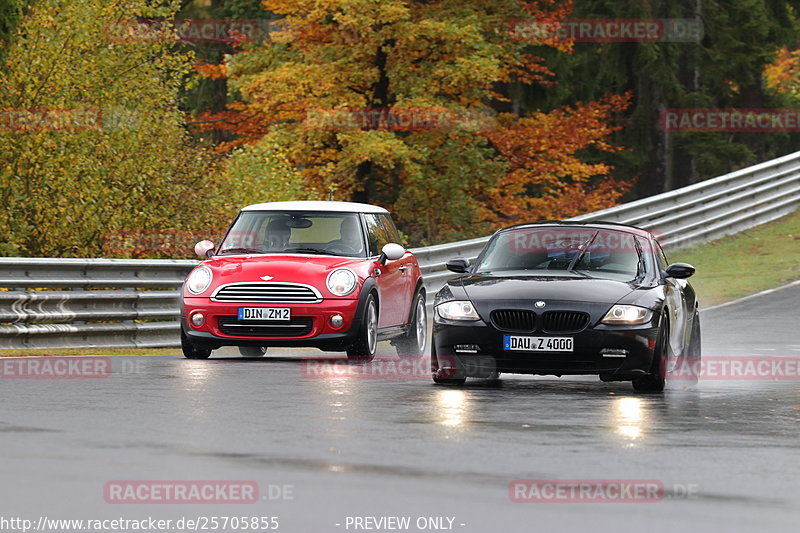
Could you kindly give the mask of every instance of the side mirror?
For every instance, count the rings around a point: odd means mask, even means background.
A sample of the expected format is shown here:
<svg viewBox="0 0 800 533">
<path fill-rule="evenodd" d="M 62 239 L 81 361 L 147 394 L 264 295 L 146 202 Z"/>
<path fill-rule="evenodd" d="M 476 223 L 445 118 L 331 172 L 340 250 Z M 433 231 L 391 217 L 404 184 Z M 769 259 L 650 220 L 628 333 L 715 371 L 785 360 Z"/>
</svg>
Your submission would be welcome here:
<svg viewBox="0 0 800 533">
<path fill-rule="evenodd" d="M 385 264 L 387 259 L 390 260 L 397 260 L 401 258 L 405 255 L 405 248 L 399 244 L 393 243 L 388 243 L 382 248 L 380 258 L 381 263 Z"/>
<path fill-rule="evenodd" d="M 204 240 L 197 243 L 194 248 L 194 251 L 198 256 L 206 258 L 211 256 L 215 247 L 214 243 L 209 240 Z"/>
<path fill-rule="evenodd" d="M 683 279 L 688 278 L 695 273 L 695 269 L 693 266 L 686 263 L 674 263 L 669 265 L 666 271 L 667 276 L 672 278 Z"/>
<path fill-rule="evenodd" d="M 457 273 L 464 273 L 468 271 L 469 267 L 469 260 L 464 258 L 456 258 L 449 260 L 446 264 L 446 268 L 451 271 Z"/>
</svg>

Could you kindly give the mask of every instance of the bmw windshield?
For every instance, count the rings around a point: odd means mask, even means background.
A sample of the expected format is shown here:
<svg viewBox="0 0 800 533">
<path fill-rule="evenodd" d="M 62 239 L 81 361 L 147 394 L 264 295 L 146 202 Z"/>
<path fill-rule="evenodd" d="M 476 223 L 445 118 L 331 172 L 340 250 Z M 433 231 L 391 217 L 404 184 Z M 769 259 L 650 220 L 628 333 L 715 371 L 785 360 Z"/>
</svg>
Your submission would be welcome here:
<svg viewBox="0 0 800 533">
<path fill-rule="evenodd" d="M 365 241 L 358 213 L 326 212 L 281 212 L 253 211 L 241 213 L 234 222 L 218 250 L 218 255 L 246 254 L 267 254 L 288 253 L 329 255 L 353 257 L 366 257 Z"/>
<path fill-rule="evenodd" d="M 644 241 L 631 233 L 607 229 L 546 227 L 525 227 L 505 231 L 495 235 L 479 258 L 476 268 L 476 274 L 506 276 L 567 277 L 586 277 L 624 281 L 631 281 L 644 273 L 647 262 L 642 251 L 645 247 Z"/>
</svg>

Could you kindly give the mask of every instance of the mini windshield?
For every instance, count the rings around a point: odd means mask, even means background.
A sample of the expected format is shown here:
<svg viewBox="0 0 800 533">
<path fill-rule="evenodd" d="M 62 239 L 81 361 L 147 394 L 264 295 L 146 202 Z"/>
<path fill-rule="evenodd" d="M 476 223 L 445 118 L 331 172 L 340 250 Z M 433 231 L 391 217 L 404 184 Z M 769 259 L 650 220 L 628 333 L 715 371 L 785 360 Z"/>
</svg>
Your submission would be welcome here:
<svg viewBox="0 0 800 533">
<path fill-rule="evenodd" d="M 486 274 L 501 273 L 505 275 L 589 277 L 629 281 L 642 274 L 645 268 L 641 239 L 628 232 L 604 229 L 580 228 L 540 227 L 514 229 L 497 234 L 490 242 L 477 265 L 477 272 Z"/>
<path fill-rule="evenodd" d="M 218 251 L 221 256 L 240 253 L 284 253 L 317 254 L 358 257 L 366 256 L 363 233 L 358 215 L 354 213 L 310 212 L 277 212 L 256 211 L 241 213 L 229 230 Z"/>
</svg>

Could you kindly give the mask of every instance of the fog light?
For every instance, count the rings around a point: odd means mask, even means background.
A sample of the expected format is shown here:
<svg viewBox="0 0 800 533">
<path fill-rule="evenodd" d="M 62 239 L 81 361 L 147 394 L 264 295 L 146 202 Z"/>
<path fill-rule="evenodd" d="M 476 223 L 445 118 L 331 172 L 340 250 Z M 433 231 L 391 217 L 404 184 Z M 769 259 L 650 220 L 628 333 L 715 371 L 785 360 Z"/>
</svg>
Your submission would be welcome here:
<svg viewBox="0 0 800 533">
<path fill-rule="evenodd" d="M 454 351 L 457 353 L 478 353 L 479 349 L 479 345 L 469 344 L 464 345 L 454 345 Z"/>
<path fill-rule="evenodd" d="M 623 358 L 628 357 L 629 351 L 624 349 L 613 349 L 607 348 L 602 350 L 601 351 L 601 356 L 608 358 Z"/>
<path fill-rule="evenodd" d="M 334 328 L 338 328 L 342 326 L 344 322 L 344 318 L 339 314 L 335 314 L 330 317 L 330 323 Z"/>
<path fill-rule="evenodd" d="M 191 314 L 191 320 L 192 324 L 196 326 L 200 326 L 203 325 L 204 321 L 204 317 L 203 313 L 199 312 L 198 312 Z"/>
</svg>

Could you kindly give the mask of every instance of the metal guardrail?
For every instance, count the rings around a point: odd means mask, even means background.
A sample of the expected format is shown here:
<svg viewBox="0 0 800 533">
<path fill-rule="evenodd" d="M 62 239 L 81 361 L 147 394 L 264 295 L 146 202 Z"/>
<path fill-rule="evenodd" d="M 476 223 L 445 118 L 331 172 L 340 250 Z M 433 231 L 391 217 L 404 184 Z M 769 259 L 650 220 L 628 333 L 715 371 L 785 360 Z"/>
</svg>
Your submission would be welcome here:
<svg viewBox="0 0 800 533">
<path fill-rule="evenodd" d="M 179 346 L 179 318 L 180 294 L 179 289 L 187 273 L 196 265 L 197 261 L 98 259 L 62 259 L 0 258 L 0 287 L 11 289 L 0 293 L 0 349 L 38 348 L 149 347 Z"/>
<path fill-rule="evenodd" d="M 186 275 L 198 262 L 191 260 L 56 259 L 0 258 L 0 287 L 10 290 L 0 290 L 0 349 L 39 348 L 152 347 L 179 347 L 180 287 Z M 680 189 L 571 219 L 581 221 L 610 221 L 635 225 L 658 234 L 664 247 L 672 250 L 710 240 L 779 218 L 800 207 L 800 151 L 793 154 Z M 446 260 L 459 256 L 474 260 L 490 237 L 412 249 L 420 262 L 430 303 L 435 292 L 454 274 L 446 270 Z"/>
<path fill-rule="evenodd" d="M 568 220 L 589 222 L 606 221 L 634 225 L 655 233 L 665 250 L 674 250 L 722 237 L 777 219 L 800 207 L 800 151 L 792 154 L 679 189 L 573 218 Z M 450 243 L 413 250 L 420 259 L 428 295 L 433 295 L 453 274 L 445 269 L 446 261 L 453 257 L 464 257 L 473 262 L 490 237 Z"/>
</svg>

